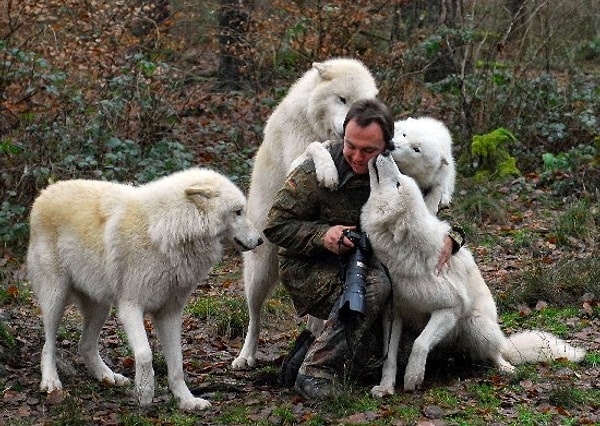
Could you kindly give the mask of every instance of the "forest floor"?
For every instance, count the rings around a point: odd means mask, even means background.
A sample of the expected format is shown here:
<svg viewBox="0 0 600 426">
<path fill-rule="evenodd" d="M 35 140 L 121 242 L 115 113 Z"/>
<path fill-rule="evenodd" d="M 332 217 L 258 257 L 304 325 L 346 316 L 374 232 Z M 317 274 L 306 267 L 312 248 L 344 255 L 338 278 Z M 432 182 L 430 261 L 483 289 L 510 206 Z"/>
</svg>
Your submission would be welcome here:
<svg viewBox="0 0 600 426">
<path fill-rule="evenodd" d="M 428 374 L 422 390 L 411 393 L 400 392 L 393 397 L 380 401 L 369 397 L 370 384 L 347 385 L 348 396 L 333 403 L 319 404 L 308 402 L 293 391 L 279 387 L 277 376 L 281 362 L 301 328 L 301 319 L 296 317 L 284 292 L 278 290 L 265 309 L 257 366 L 248 370 L 233 370 L 230 365 L 243 344 L 242 332 L 234 332 L 232 323 L 246 320 L 241 274 L 241 256 L 228 251 L 206 281 L 193 294 L 190 306 L 196 306 L 197 300 L 211 300 L 217 305 L 204 316 L 185 313 L 183 339 L 185 370 L 190 388 L 212 402 L 212 408 L 198 414 L 180 414 L 166 386 L 164 362 L 160 356 L 160 347 L 149 320 L 147 326 L 155 356 L 157 383 L 155 402 L 150 408 L 139 409 L 129 388 L 111 388 L 95 382 L 88 376 L 77 352 L 80 318 L 74 309 L 69 310 L 59 333 L 60 372 L 65 391 L 46 395 L 39 391 L 40 376 L 39 361 L 44 338 L 38 307 L 24 284 L 14 302 L 0 308 L 0 314 L 17 337 L 17 348 L 1 375 L 0 425 L 89 424 L 406 424 L 432 425 L 465 424 L 600 424 L 600 370 L 598 355 L 600 344 L 600 320 L 595 302 L 588 301 L 573 307 L 562 321 L 566 324 L 566 338 L 596 354 L 579 366 L 562 362 L 522 367 L 514 378 L 499 375 L 490 365 L 474 365 L 448 354 L 439 354 L 428 366 Z M 475 246 L 474 250 L 487 280 L 497 296 L 508 285 L 516 270 L 535 260 L 521 255 L 501 255 L 491 258 L 488 248 Z M 116 316 L 110 316 L 101 336 L 101 353 L 111 367 L 133 379 L 134 364 Z M 541 301 L 534 308 L 517 308 L 518 316 L 534 319 L 550 306 Z M 217 311 L 222 301 L 232 301 L 224 327 Z M 25 267 L 15 267 L 13 278 L 24 283 Z"/>
</svg>

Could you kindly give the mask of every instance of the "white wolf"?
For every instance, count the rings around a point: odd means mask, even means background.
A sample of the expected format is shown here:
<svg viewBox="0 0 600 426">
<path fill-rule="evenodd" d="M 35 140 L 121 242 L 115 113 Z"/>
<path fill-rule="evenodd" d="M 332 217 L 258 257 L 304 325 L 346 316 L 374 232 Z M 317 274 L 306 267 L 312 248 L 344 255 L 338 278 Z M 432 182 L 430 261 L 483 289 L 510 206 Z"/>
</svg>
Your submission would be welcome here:
<svg viewBox="0 0 600 426">
<path fill-rule="evenodd" d="M 475 359 L 488 359 L 494 362 L 501 372 L 514 372 L 513 364 L 563 358 L 578 362 L 583 359 L 585 352 L 548 333 L 537 331 L 526 331 L 506 337 L 498 325 L 495 302 L 469 250 L 463 247 L 450 260 L 448 268 L 437 274 L 435 270 L 444 237 L 451 227 L 429 212 L 414 180 L 400 172 L 390 155 L 381 155 L 369 164 L 371 189 L 370 196 L 361 213 L 362 229 L 367 232 L 375 254 L 388 268 L 393 284 L 393 320 L 389 341 L 383 351 L 388 354 L 383 367 L 381 383 L 372 389 L 372 394 L 378 397 L 393 394 L 396 380 L 398 346 L 403 324 L 422 330 L 413 345 L 404 376 L 404 390 L 413 390 L 423 383 L 427 357 L 431 349 L 439 344 L 460 345 Z"/>
<path fill-rule="evenodd" d="M 248 198 L 248 217 L 260 231 L 264 228 L 269 209 L 278 190 L 282 187 L 291 162 L 300 155 L 311 141 L 318 141 L 342 139 L 344 117 L 352 103 L 363 98 L 374 98 L 378 92 L 374 78 L 362 62 L 353 59 L 337 58 L 319 63 L 314 63 L 312 69 L 308 71 L 294 84 L 268 120 L 264 132 L 264 139 L 255 157 Z M 231 365 L 235 368 L 254 366 L 260 326 L 260 311 L 265 301 L 277 284 L 279 275 L 276 247 L 266 241 L 259 249 L 244 255 L 244 284 L 249 313 L 249 325 L 243 348 Z"/>
<path fill-rule="evenodd" d="M 392 155 L 401 172 L 411 177 L 416 181 L 424 195 L 425 202 L 429 210 L 433 213 L 437 213 L 439 207 L 449 206 L 454 190 L 456 177 L 455 166 L 452 151 L 452 137 L 447 127 L 440 121 L 431 117 L 421 117 L 395 121 L 395 148 Z"/>
<path fill-rule="evenodd" d="M 430 117 L 422 117 L 396 121 L 394 141 L 395 149 L 390 153 L 403 173 L 415 179 L 421 190 L 428 208 L 434 215 L 442 207 L 450 205 L 454 191 L 456 175 L 454 161 L 452 153 L 452 140 L 449 130 L 441 121 Z M 309 157 L 313 160 L 318 180 L 322 186 L 333 190 L 337 188 L 339 181 L 337 170 L 328 151 L 330 142 L 313 142 L 307 148 L 303 154 L 294 161 L 290 167 L 290 171 Z"/>
<path fill-rule="evenodd" d="M 198 410 L 210 407 L 209 401 L 193 396 L 184 381 L 180 335 L 183 309 L 190 293 L 207 275 L 210 269 L 221 257 L 224 243 L 229 242 L 240 252 L 253 249 L 262 243 L 261 237 L 245 215 L 246 200 L 242 192 L 226 177 L 212 170 L 193 168 L 138 187 L 93 180 L 74 180 L 58 182 L 45 189 L 34 202 L 30 218 L 30 241 L 27 257 L 28 275 L 42 311 L 45 333 L 45 340 L 41 360 L 42 377 L 41 389 L 48 392 L 63 389 L 56 368 L 56 333 L 67 303 L 72 302 L 79 306 L 83 317 L 83 327 L 78 349 L 90 373 L 97 379 L 111 385 L 125 385 L 130 382 L 127 378 L 110 370 L 100 357 L 98 349 L 99 334 L 112 306 L 116 305 L 130 345 L 134 353 L 136 366 L 135 385 L 138 400 L 141 405 L 150 405 L 154 392 L 154 375 L 151 350 L 144 326 L 144 314 L 151 314 L 165 354 L 170 388 L 183 410 Z"/>
</svg>

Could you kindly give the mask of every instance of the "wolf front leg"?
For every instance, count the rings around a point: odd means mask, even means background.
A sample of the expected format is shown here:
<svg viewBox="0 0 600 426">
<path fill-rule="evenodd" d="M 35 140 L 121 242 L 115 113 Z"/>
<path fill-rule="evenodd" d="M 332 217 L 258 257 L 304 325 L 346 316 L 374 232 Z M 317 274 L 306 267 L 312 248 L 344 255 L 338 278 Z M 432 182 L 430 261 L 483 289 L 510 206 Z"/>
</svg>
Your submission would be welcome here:
<svg viewBox="0 0 600 426">
<path fill-rule="evenodd" d="M 371 394 L 375 397 L 381 398 L 395 393 L 395 386 L 397 367 L 397 361 L 398 349 L 402 331 L 402 319 L 397 308 L 392 314 L 386 309 L 383 315 L 383 324 L 384 336 L 383 353 L 386 358 L 382 370 L 382 377 L 379 385 L 372 387 Z M 392 317 L 391 328 L 390 334 L 390 316 Z"/>
<path fill-rule="evenodd" d="M 163 348 L 167 365 L 169 386 L 173 394 L 179 401 L 179 408 L 186 411 L 194 411 L 203 410 L 211 407 L 210 402 L 202 398 L 195 397 L 190 391 L 185 382 L 183 367 L 183 360 L 181 344 L 181 330 L 183 307 L 175 307 L 171 309 L 165 309 L 165 313 L 161 313 L 154 316 L 158 336 Z"/>
<path fill-rule="evenodd" d="M 123 325 L 130 345 L 134 354 L 135 362 L 135 390 L 138 401 L 141 406 L 147 406 L 151 404 L 154 393 L 154 371 L 152 365 L 152 353 L 144 325 L 144 315 L 141 309 L 137 306 L 126 302 L 119 304 L 118 310 L 120 319 Z"/>
</svg>

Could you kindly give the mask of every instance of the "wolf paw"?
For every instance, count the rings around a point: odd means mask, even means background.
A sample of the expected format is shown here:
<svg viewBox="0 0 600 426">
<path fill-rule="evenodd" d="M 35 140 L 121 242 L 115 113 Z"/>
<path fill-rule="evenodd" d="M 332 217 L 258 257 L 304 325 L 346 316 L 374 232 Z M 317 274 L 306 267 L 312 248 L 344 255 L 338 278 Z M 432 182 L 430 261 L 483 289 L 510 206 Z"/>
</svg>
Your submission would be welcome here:
<svg viewBox="0 0 600 426">
<path fill-rule="evenodd" d="M 327 142 L 324 144 L 317 142 L 312 142 L 307 148 L 305 152 L 313 161 L 318 182 L 320 186 L 327 188 L 333 191 L 337 189 L 339 182 L 338 172 L 334 162 L 328 149 L 329 144 Z"/>
<path fill-rule="evenodd" d="M 422 383 L 423 383 L 424 378 L 424 374 L 416 374 L 414 375 L 405 375 L 404 382 L 404 390 L 408 392 L 413 391 L 420 388 Z"/>
<path fill-rule="evenodd" d="M 131 384 L 131 380 L 128 378 L 120 374 L 115 373 L 114 376 L 114 380 L 113 384 L 119 387 L 123 386 L 127 386 Z"/>
<path fill-rule="evenodd" d="M 233 369 L 243 369 L 247 367 L 253 367 L 255 364 L 255 358 L 251 357 L 247 357 L 239 356 L 233 361 L 231 365 Z"/>
<path fill-rule="evenodd" d="M 45 391 L 48 393 L 50 393 L 56 390 L 62 390 L 62 384 L 59 378 L 56 376 L 57 377 L 48 378 L 44 378 L 41 383 L 40 386 L 41 391 Z"/>
<path fill-rule="evenodd" d="M 181 401 L 179 406 L 181 410 L 188 411 L 198 411 L 207 409 L 211 407 L 211 403 L 203 398 L 192 398 L 190 399 L 181 400 Z"/>
<path fill-rule="evenodd" d="M 99 381 L 108 386 L 115 386 L 119 387 L 124 386 L 131 384 L 131 380 L 124 376 L 116 373 L 111 372 L 108 374 L 103 374 L 100 378 L 99 376 Z"/>
<path fill-rule="evenodd" d="M 502 374 L 508 375 L 512 375 L 515 373 L 516 369 L 514 366 L 508 363 L 507 364 L 499 366 L 499 372 Z"/>
<path fill-rule="evenodd" d="M 333 168 L 333 171 L 327 170 L 317 170 L 317 179 L 320 185 L 321 186 L 333 191 L 337 189 L 339 184 L 337 170 Z"/>
<path fill-rule="evenodd" d="M 138 389 L 137 392 L 137 398 L 139 405 L 143 407 L 147 407 L 151 405 L 153 397 L 154 394 L 153 389 L 149 389 L 145 388 L 146 389 Z"/>
<path fill-rule="evenodd" d="M 393 387 L 389 386 L 387 386 L 377 385 L 372 388 L 371 392 L 372 396 L 379 398 L 382 398 L 387 396 L 394 395 L 395 391 Z"/>
<path fill-rule="evenodd" d="M 144 380 L 138 380 L 138 376 L 136 376 L 136 394 L 138 402 L 142 407 L 146 407 L 150 405 L 152 401 L 154 394 L 154 387 L 153 374 L 151 378 L 147 378 Z"/>
</svg>

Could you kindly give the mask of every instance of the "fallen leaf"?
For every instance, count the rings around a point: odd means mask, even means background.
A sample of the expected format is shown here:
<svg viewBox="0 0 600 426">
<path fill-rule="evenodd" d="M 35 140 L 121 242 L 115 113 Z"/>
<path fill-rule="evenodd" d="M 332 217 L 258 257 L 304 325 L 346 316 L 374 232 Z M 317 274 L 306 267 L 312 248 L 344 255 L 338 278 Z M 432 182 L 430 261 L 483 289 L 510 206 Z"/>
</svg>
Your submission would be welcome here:
<svg viewBox="0 0 600 426">
<path fill-rule="evenodd" d="M 59 404 L 64 400 L 66 396 L 66 392 L 63 390 L 53 390 L 53 391 L 47 394 L 45 401 L 46 404 L 51 405 L 55 405 Z"/>
<path fill-rule="evenodd" d="M 23 393 L 8 389 L 4 391 L 3 396 L 3 401 L 6 403 L 12 404 L 16 404 L 24 401 L 27 399 L 27 395 Z"/>
</svg>

